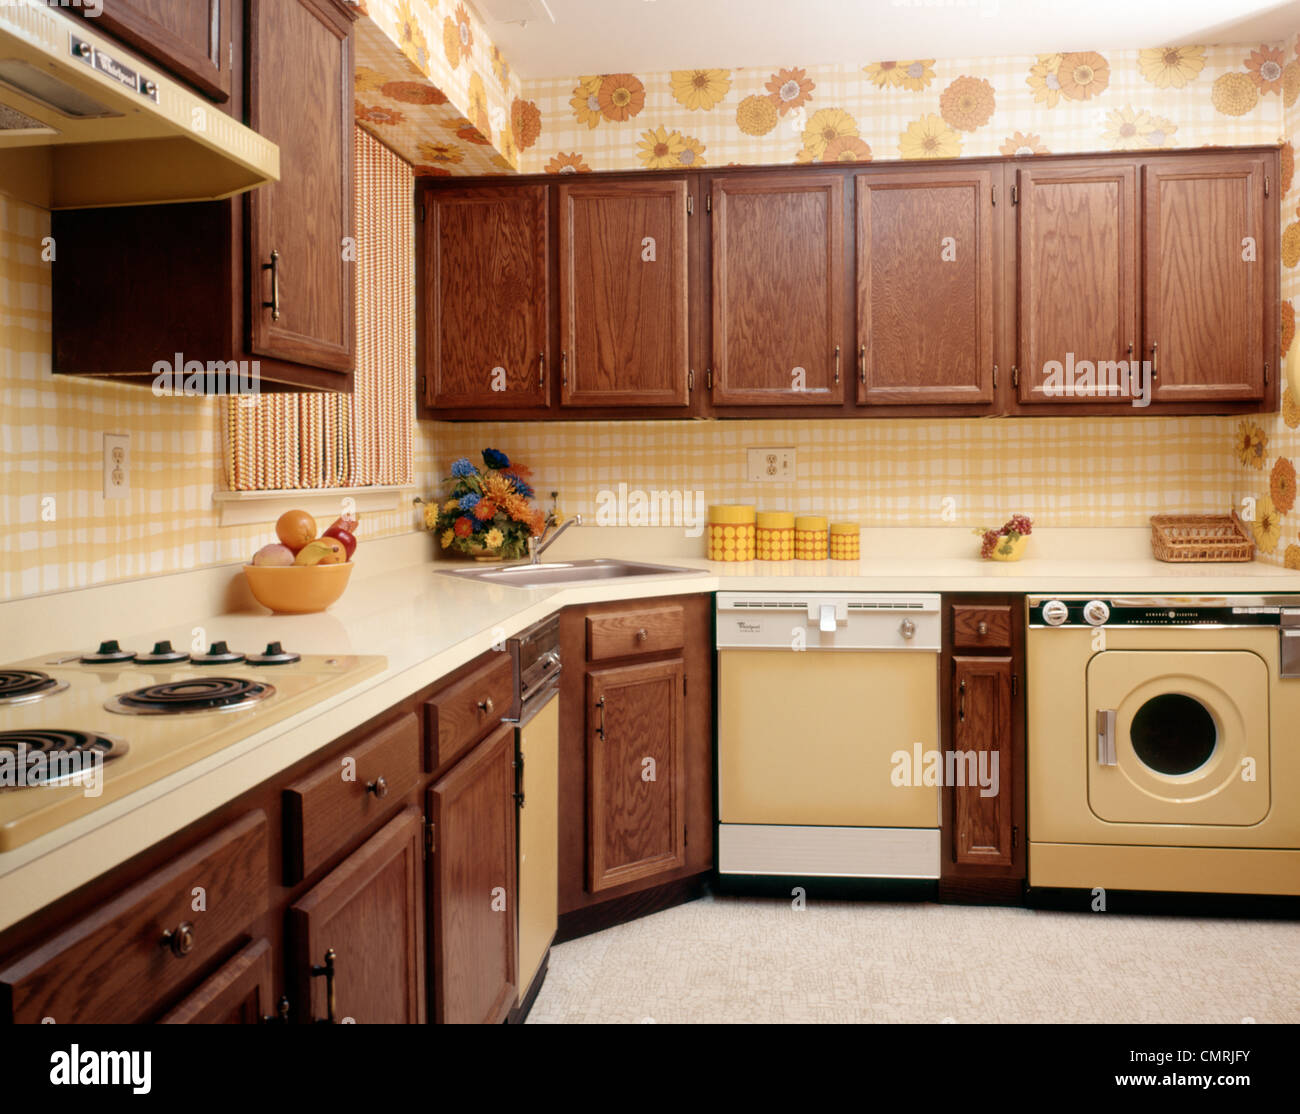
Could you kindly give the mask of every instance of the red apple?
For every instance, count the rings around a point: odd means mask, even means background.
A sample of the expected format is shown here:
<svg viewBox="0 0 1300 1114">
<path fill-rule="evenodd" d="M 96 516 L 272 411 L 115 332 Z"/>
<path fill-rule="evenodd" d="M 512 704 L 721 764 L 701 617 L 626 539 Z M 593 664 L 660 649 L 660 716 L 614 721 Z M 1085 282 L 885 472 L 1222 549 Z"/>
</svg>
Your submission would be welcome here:
<svg viewBox="0 0 1300 1114">
<path fill-rule="evenodd" d="M 357 540 L 350 530 L 336 523 L 328 528 L 322 535 L 323 538 L 332 538 L 340 542 L 344 547 L 347 559 L 351 560 L 357 546 Z"/>
</svg>

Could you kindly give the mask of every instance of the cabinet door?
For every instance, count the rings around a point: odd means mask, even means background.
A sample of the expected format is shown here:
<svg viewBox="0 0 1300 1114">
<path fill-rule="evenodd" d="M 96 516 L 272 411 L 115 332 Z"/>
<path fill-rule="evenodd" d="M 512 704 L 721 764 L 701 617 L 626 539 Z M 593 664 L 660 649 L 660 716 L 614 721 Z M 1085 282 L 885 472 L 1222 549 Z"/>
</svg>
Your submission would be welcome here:
<svg viewBox="0 0 1300 1114">
<path fill-rule="evenodd" d="M 1250 156 L 1210 156 L 1151 161 L 1143 168 L 1144 242 L 1145 246 L 1144 357 L 1152 363 L 1154 401 L 1249 400 L 1264 397 L 1264 363 L 1272 344 L 1266 347 L 1265 270 L 1270 264 L 1264 216 L 1264 159 Z"/>
<path fill-rule="evenodd" d="M 840 372 L 843 338 L 843 179 L 839 175 L 813 174 L 719 178 L 711 183 L 713 294 L 713 402 L 718 405 L 825 405 L 843 402 Z"/>
<path fill-rule="evenodd" d="M 593 670 L 587 676 L 588 713 L 587 766 L 588 888 L 593 893 L 639 879 L 672 872 L 685 865 L 685 779 L 683 769 L 683 660 L 679 658 L 654 663 Z"/>
<path fill-rule="evenodd" d="M 279 145 L 281 178 L 248 194 L 250 225 L 249 289 L 252 351 L 258 355 L 348 373 L 355 367 L 354 253 L 345 241 L 355 242 L 353 198 L 353 54 L 350 16 L 331 0 L 248 0 L 249 126 Z"/>
<path fill-rule="evenodd" d="M 856 175 L 858 351 L 858 402 L 866 404 L 990 404 L 993 400 L 994 322 L 992 170 L 982 169 L 864 174 Z"/>
<path fill-rule="evenodd" d="M 102 9 L 95 21 L 102 28 L 215 100 L 223 103 L 229 100 L 231 89 L 231 11 L 233 0 L 102 0 Z"/>
<path fill-rule="evenodd" d="M 248 945 L 223 965 L 160 1020 L 160 1024 L 259 1024 L 276 1016 L 271 999 L 273 981 L 271 947 L 269 941 L 263 938 Z"/>
<path fill-rule="evenodd" d="M 1138 247 L 1135 167 L 1108 162 L 1104 164 L 1058 164 L 1043 168 L 1018 168 L 1018 253 L 1019 367 L 1018 396 L 1020 402 L 1096 403 L 1099 399 L 1096 372 L 1101 362 L 1136 360 Z M 1093 365 L 1093 377 L 1084 377 L 1081 360 Z M 1126 379 L 1123 396 L 1132 395 Z M 1107 381 L 1122 382 L 1106 372 Z"/>
<path fill-rule="evenodd" d="M 688 300 L 687 184 L 684 179 L 647 182 L 599 182 L 560 186 L 559 195 L 561 346 L 561 404 L 567 406 L 684 406 L 688 404 L 689 347 Z"/>
<path fill-rule="evenodd" d="M 289 909 L 289 927 L 294 943 L 294 971 L 299 991 L 295 1001 L 305 1003 L 298 1019 L 324 1020 L 328 1017 L 329 989 L 325 976 L 310 976 L 311 968 L 324 965 L 327 950 L 335 953 L 335 1022 L 351 1019 L 357 1023 L 419 1023 L 425 1020 L 424 927 L 420 810 L 412 805 L 397 816 Z"/>
<path fill-rule="evenodd" d="M 1009 657 L 955 657 L 954 662 L 954 694 L 953 745 L 963 784 L 953 787 L 953 859 L 959 865 L 1010 866 L 1013 860 L 1012 819 L 1014 794 L 1012 696 L 1013 660 Z"/>
<path fill-rule="evenodd" d="M 427 404 L 440 408 L 494 408 L 539 407 L 547 405 L 549 283 L 547 241 L 547 186 L 458 190 L 427 190 L 424 195 L 422 342 Z"/>
<path fill-rule="evenodd" d="M 434 984 L 435 1021 L 442 1023 L 500 1023 L 516 1001 L 516 812 L 514 762 L 514 727 L 505 724 L 434 784 L 430 791 L 429 814 L 433 824 L 432 887 L 432 957 Z"/>
</svg>

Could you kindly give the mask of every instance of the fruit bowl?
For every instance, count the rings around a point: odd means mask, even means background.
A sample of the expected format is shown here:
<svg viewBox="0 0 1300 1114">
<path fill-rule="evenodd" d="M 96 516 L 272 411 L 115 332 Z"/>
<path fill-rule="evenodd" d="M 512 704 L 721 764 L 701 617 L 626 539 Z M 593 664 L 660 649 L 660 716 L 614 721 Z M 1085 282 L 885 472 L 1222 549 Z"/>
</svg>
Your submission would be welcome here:
<svg viewBox="0 0 1300 1114">
<path fill-rule="evenodd" d="M 292 566 L 285 567 L 244 565 L 244 573 L 253 596 L 261 604 L 276 613 L 301 614 L 324 611 L 341 597 L 348 583 L 353 567 L 351 562 L 336 564 L 299 567 Z"/>
</svg>

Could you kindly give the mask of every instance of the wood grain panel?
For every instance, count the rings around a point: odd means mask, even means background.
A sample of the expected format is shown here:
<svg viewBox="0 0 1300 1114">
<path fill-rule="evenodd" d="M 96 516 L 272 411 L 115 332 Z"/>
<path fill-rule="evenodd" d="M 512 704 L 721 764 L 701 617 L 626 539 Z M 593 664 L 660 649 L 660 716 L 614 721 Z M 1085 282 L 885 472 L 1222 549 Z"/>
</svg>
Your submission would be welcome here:
<svg viewBox="0 0 1300 1114">
<path fill-rule="evenodd" d="M 284 792 L 285 852 L 285 885 L 295 884 L 324 864 L 331 855 L 381 819 L 416 783 L 420 774 L 420 736 L 418 716 L 409 713 L 288 786 Z"/>
<path fill-rule="evenodd" d="M 231 91 L 231 64 L 230 57 L 232 0 L 102 0 L 102 10 L 93 20 L 99 28 L 122 40 L 148 58 L 220 103 L 228 102 Z M 88 16 L 86 8 L 75 9 Z"/>
<path fill-rule="evenodd" d="M 482 659 L 482 667 L 438 692 L 426 702 L 426 771 L 437 772 L 445 769 L 498 724 L 510 711 L 514 693 L 513 667 L 508 654 L 493 653 Z"/>
<path fill-rule="evenodd" d="M 964 649 L 980 648 L 1010 649 L 1012 644 L 1012 608 L 1008 605 L 973 606 L 969 605 L 952 605 L 953 646 Z"/>
<path fill-rule="evenodd" d="M 669 606 L 593 615 L 587 618 L 587 657 L 593 661 L 681 649 L 684 643 L 685 632 L 684 609 L 679 604 Z"/>
<path fill-rule="evenodd" d="M 545 407 L 549 397 L 549 276 L 547 186 L 523 186 L 424 191 L 421 347 L 428 405 L 439 408 L 490 407 Z"/>
<path fill-rule="evenodd" d="M 992 171 L 987 168 L 856 174 L 858 347 L 856 354 L 859 402 L 874 405 L 945 404 L 991 404 L 994 398 L 993 382 L 995 309 Z"/>
<path fill-rule="evenodd" d="M 1138 239 L 1137 235 L 1136 168 L 1130 165 L 1083 163 L 1040 168 L 1018 168 L 1019 201 L 1016 207 L 1019 261 L 1018 307 L 1019 311 L 1018 396 L 1021 402 L 1093 405 L 1105 398 L 1082 386 L 1068 394 L 1055 393 L 1068 364 L 1135 360 L 1138 333 L 1137 310 Z M 1049 382 L 1048 362 L 1062 364 L 1057 381 Z"/>
<path fill-rule="evenodd" d="M 975 755 L 975 766 L 963 765 L 965 784 L 952 788 L 954 808 L 953 852 L 957 864 L 1012 865 L 1012 822 L 1015 779 L 1012 775 L 1012 718 L 1011 681 L 1013 666 L 1011 657 L 955 657 L 954 662 L 954 697 L 956 704 L 953 738 L 954 749 L 961 755 Z M 990 774 L 997 759 L 997 791 L 987 796 L 978 781 L 980 755 L 985 756 L 985 772 Z"/>
<path fill-rule="evenodd" d="M 7 999 L 7 1020 L 37 1024 L 49 1016 L 58 1024 L 132 1023 L 144 1020 L 151 1007 L 198 974 L 255 921 L 267 907 L 269 888 L 266 814 L 258 809 L 138 881 L 125 892 L 58 933 L 0 971 L 0 1001 Z M 184 924 L 192 925 L 193 947 L 186 955 L 176 956 L 163 936 Z M 201 896 L 203 908 L 194 908 Z"/>
<path fill-rule="evenodd" d="M 160 1019 L 159 1024 L 258 1024 L 277 1015 L 272 1001 L 273 969 L 271 945 L 264 937 L 248 945 L 223 965 L 175 1007 Z"/>
<path fill-rule="evenodd" d="M 419 808 L 408 807 L 289 908 L 289 925 L 294 944 L 294 970 L 298 987 L 297 1001 L 307 1003 L 311 1020 L 327 1019 L 327 985 L 324 977 L 310 977 L 310 967 L 323 964 L 327 950 L 335 950 L 336 1022 L 411 1024 L 425 1021 L 424 896 L 422 873 L 422 828 Z"/>
<path fill-rule="evenodd" d="M 561 406 L 685 406 L 689 404 L 688 224 L 686 180 L 581 183 L 559 187 L 559 235 L 561 351 Z"/>
<path fill-rule="evenodd" d="M 587 782 L 588 850 L 588 887 L 593 893 L 613 888 L 629 881 L 668 874 L 685 865 L 685 779 L 683 771 L 683 660 L 679 659 L 590 671 L 587 678 L 589 722 Z"/>
<path fill-rule="evenodd" d="M 513 727 L 503 726 L 433 785 L 429 793 L 429 815 L 434 825 L 434 849 L 431 858 L 433 922 L 432 938 L 435 1020 L 441 1023 L 498 1023 L 505 1019 L 517 997 L 516 919 L 513 907 L 516 891 L 516 819 Z"/>
<path fill-rule="evenodd" d="M 353 51 L 350 15 L 330 0 L 248 0 L 250 75 L 248 113 L 250 126 L 280 146 L 280 180 L 247 194 L 250 225 L 250 315 L 254 353 L 346 373 L 355 363 L 354 264 L 345 257 L 345 238 L 355 243 L 353 139 Z M 268 306 L 272 299 L 271 252 L 278 253 L 279 320 Z"/>
<path fill-rule="evenodd" d="M 843 401 L 841 376 L 853 361 L 843 350 L 843 177 L 809 173 L 718 178 L 711 181 L 712 222 L 713 390 L 714 405 L 827 405 Z M 841 349 L 837 373 L 836 347 Z"/>
<path fill-rule="evenodd" d="M 1143 167 L 1145 263 L 1145 357 L 1153 362 L 1154 398 L 1161 401 L 1258 399 L 1264 396 L 1264 362 L 1270 349 L 1264 296 L 1266 267 L 1264 211 L 1264 158 L 1210 157 L 1155 160 Z M 1247 236 L 1255 243 L 1255 261 L 1245 259 Z"/>
</svg>

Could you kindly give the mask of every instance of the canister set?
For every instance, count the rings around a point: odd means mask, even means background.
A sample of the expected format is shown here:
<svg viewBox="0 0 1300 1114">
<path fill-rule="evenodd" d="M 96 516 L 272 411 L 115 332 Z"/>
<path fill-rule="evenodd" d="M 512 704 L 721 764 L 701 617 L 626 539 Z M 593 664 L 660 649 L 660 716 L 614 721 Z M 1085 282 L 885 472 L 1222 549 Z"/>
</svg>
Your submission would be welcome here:
<svg viewBox="0 0 1300 1114">
<path fill-rule="evenodd" d="M 784 511 L 757 512 L 753 505 L 714 505 L 709 508 L 708 559 L 714 561 L 741 562 L 755 560 L 781 561 L 798 560 L 860 560 L 859 525 L 852 523 L 829 523 L 825 516 L 800 516 Z"/>
</svg>

